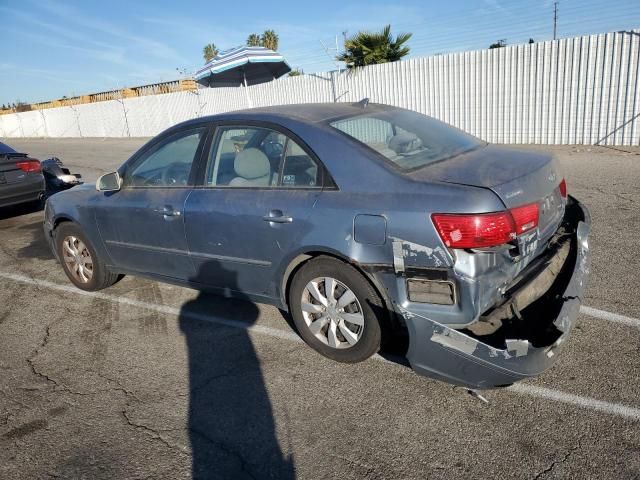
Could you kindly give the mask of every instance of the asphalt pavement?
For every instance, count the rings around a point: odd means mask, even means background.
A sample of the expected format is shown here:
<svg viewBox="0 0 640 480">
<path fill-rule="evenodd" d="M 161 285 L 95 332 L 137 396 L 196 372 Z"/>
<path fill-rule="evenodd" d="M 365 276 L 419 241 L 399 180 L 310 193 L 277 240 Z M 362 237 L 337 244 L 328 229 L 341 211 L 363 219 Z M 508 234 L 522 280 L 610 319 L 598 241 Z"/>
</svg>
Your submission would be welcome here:
<svg viewBox="0 0 640 480">
<path fill-rule="evenodd" d="M 458 388 L 416 375 L 400 362 L 375 358 L 358 365 L 338 364 L 322 357 L 298 340 L 284 315 L 273 307 L 207 295 L 191 290 L 129 276 L 105 291 L 87 294 L 73 288 L 50 252 L 41 231 L 42 212 L 23 208 L 0 209 L 0 479 L 82 478 L 173 479 L 192 478 L 408 479 L 441 478 L 640 478 L 640 297 L 640 149 L 569 146 L 565 147 L 528 147 L 555 152 L 565 169 L 569 192 L 588 205 L 593 216 L 591 276 L 583 311 L 559 363 L 541 376 L 508 389 L 485 392 L 488 404 Z M 123 162 L 145 139 L 38 139 L 7 141 L 38 158 L 54 155 L 89 182 Z"/>
</svg>

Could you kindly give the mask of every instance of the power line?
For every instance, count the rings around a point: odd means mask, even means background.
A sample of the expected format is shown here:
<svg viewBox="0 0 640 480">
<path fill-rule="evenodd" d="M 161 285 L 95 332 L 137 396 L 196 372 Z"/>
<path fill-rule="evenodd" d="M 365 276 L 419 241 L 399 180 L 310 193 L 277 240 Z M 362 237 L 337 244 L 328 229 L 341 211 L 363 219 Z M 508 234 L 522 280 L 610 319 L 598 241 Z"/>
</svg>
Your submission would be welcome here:
<svg viewBox="0 0 640 480">
<path fill-rule="evenodd" d="M 404 30 L 410 27 L 435 27 L 439 28 L 448 26 L 455 27 L 455 31 L 452 31 L 450 37 L 454 38 L 460 35 L 460 31 L 459 27 L 461 18 L 454 12 L 448 12 L 446 16 L 431 18 L 427 21 L 402 23 L 395 23 L 392 25 L 394 30 Z M 474 30 L 484 27 L 493 26 L 498 28 L 503 26 L 510 27 L 515 24 L 528 24 L 533 20 L 545 21 L 546 13 L 542 14 L 535 11 L 525 14 L 515 13 L 515 19 L 510 21 L 500 18 L 493 17 L 487 22 L 478 22 L 478 18 L 474 18 Z M 598 9 L 596 21 L 600 21 L 608 15 L 621 16 L 621 12 L 636 13 L 640 13 L 635 5 L 619 8 L 613 12 L 609 10 L 603 11 L 599 11 L 600 2 L 595 2 L 591 4 L 585 2 L 578 5 L 564 7 L 563 13 L 584 13 L 592 9 L 595 15 Z M 299 48 L 289 53 L 302 54 L 306 52 L 317 51 L 317 48 Z M 311 45 L 311 41 L 298 43 L 298 46 L 302 46 Z M 468 8 L 460 12 L 469 12 Z M 418 35 L 414 33 L 414 39 Z M 628 18 L 629 14 L 624 16 Z"/>
<path fill-rule="evenodd" d="M 568 36 L 585 36 L 590 34 L 588 30 L 605 20 L 616 23 L 619 25 L 606 30 L 621 30 L 620 20 L 625 20 L 629 17 L 624 14 L 610 15 L 586 21 L 579 19 L 564 22 L 565 32 L 569 33 L 573 27 L 574 32 Z M 410 46 L 415 54 L 424 47 L 429 47 L 432 52 L 447 53 L 452 44 L 452 37 L 448 35 L 431 35 L 427 34 L 417 36 L 410 42 Z M 512 44 L 523 43 L 530 37 L 544 36 L 547 27 L 542 21 L 532 26 L 531 21 L 527 19 L 523 19 L 510 24 L 510 28 L 516 28 L 520 26 L 527 26 L 526 34 L 520 41 L 512 42 Z M 484 40 L 491 33 L 494 22 L 487 22 L 466 35 L 455 39 L 457 44 L 466 43 L 476 43 Z M 295 55 L 287 55 L 287 58 L 297 58 L 299 62 L 303 62 L 308 65 L 326 63 L 325 55 L 318 52 L 314 55 L 299 56 Z M 467 50 L 482 50 L 482 46 L 478 45 Z M 419 52 L 423 55 L 428 53 Z"/>
<path fill-rule="evenodd" d="M 435 37 L 430 38 L 425 38 L 418 42 L 411 43 L 413 57 L 428 56 L 438 53 L 446 54 L 451 53 L 469 51 L 481 50 L 485 49 L 479 46 L 473 48 L 455 49 L 451 49 L 451 41 L 449 38 Z M 304 61 L 305 67 L 328 65 L 324 55 L 307 56 Z M 535 37 L 539 33 L 543 34 L 549 26 L 541 25 L 528 32 Z M 472 43 L 476 43 L 483 40 L 484 33 L 466 38 L 466 42 Z M 584 22 L 577 21 L 572 23 L 583 28 Z M 518 44 L 525 44 L 527 40 L 523 39 L 522 41 L 512 43 L 513 45 Z M 576 34 L 575 37 L 585 36 Z"/>
<path fill-rule="evenodd" d="M 414 47 L 441 40 L 438 44 L 451 44 L 454 39 L 459 43 L 478 39 L 506 25 L 503 19 L 494 19 L 489 21 L 475 24 L 473 31 L 469 31 L 462 35 L 458 32 L 454 34 L 443 34 L 433 35 L 428 33 L 424 34 L 414 34 L 410 46 Z M 614 12 L 601 12 L 598 17 L 587 20 L 578 18 L 563 22 L 564 27 L 579 25 L 581 32 L 575 32 L 575 36 L 588 34 L 586 27 L 595 26 L 605 21 L 615 21 L 624 20 L 627 25 L 632 25 L 629 14 L 638 13 L 634 6 Z M 532 14 L 525 16 L 521 16 L 516 20 L 508 23 L 506 28 L 510 30 L 522 26 L 522 41 L 526 41 L 532 34 L 544 36 L 545 29 L 543 19 L 536 14 Z M 316 49 L 306 49 L 302 48 L 287 52 L 287 58 L 295 58 L 301 61 L 323 57 Z M 459 24 L 459 19 L 448 22 L 439 22 L 438 27 Z M 576 11 L 583 12 L 583 7 L 566 7 L 564 12 Z M 425 22 L 413 25 L 420 26 L 429 26 Z M 539 19 L 538 23 L 531 22 Z M 613 29 L 620 29 L 618 25 Z M 556 28 L 556 40 L 557 38 L 557 26 Z"/>
</svg>

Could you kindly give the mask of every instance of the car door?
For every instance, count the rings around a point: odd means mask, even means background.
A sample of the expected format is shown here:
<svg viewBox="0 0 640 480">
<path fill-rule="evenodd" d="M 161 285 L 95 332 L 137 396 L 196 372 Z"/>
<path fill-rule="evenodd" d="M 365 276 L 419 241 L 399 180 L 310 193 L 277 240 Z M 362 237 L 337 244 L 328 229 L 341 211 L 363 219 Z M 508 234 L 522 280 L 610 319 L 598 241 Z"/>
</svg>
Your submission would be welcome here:
<svg viewBox="0 0 640 480">
<path fill-rule="evenodd" d="M 186 232 L 189 249 L 197 271 L 196 281 L 227 291 L 238 291 L 258 297 L 277 297 L 276 273 L 283 259 L 310 228 L 308 221 L 317 198 L 322 190 L 324 171 L 319 162 L 300 141 L 281 131 L 257 125 L 219 125 L 202 174 L 202 185 L 192 191 L 185 205 Z"/>
<path fill-rule="evenodd" d="M 192 167 L 195 159 L 200 156 L 208 131 L 208 127 L 186 128 L 159 138 L 133 157 L 124 167 L 122 188 L 118 191 L 105 193 L 97 204 L 95 210 L 95 217 L 103 241 L 113 264 L 123 269 L 166 276 L 181 279 L 188 279 L 194 275 L 193 264 L 189 256 L 184 228 L 184 203 L 192 189 L 193 181 Z"/>
</svg>

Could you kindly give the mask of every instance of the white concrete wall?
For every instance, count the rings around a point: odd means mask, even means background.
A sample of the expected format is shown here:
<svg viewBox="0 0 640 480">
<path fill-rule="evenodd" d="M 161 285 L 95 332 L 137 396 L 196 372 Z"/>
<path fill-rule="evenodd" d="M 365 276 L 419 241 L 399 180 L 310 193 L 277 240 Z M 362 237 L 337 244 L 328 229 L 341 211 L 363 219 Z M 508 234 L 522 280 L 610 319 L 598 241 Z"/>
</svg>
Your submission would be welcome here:
<svg viewBox="0 0 640 480">
<path fill-rule="evenodd" d="M 355 101 L 368 97 L 371 101 L 390 104 L 422 112 L 452 124 L 487 141 L 506 143 L 640 145 L 640 30 L 572 38 L 496 49 L 442 55 L 368 67 L 355 72 L 326 73 L 286 78 L 248 88 L 254 106 L 312 102 Z M 126 99 L 0 116 L 0 137 L 101 137 L 152 136 L 170 126 L 187 119 L 244 108 L 248 106 L 243 88 L 216 88 Z"/>
</svg>

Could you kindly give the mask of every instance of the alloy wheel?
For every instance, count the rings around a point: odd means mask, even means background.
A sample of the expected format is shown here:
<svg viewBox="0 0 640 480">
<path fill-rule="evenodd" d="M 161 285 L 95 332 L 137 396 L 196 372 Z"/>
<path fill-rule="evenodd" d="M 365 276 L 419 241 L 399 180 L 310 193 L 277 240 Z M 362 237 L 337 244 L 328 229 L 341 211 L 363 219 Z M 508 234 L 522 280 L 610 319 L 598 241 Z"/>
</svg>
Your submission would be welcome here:
<svg viewBox="0 0 640 480">
<path fill-rule="evenodd" d="M 333 348 L 340 349 L 350 348 L 358 342 L 362 335 L 364 328 L 364 317 L 362 308 L 354 292 L 343 283 L 333 277 L 319 277 L 310 281 L 303 290 L 301 301 L 301 306 L 304 320 L 311 333 L 325 344 Z"/>
<path fill-rule="evenodd" d="M 62 246 L 63 259 L 68 270 L 74 278 L 80 283 L 87 283 L 92 280 L 93 272 L 93 261 L 90 253 L 84 242 L 77 237 L 73 236 L 68 236 L 63 239 Z"/>
</svg>

